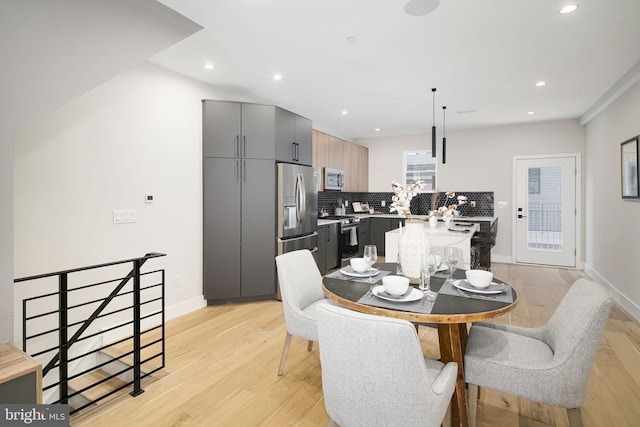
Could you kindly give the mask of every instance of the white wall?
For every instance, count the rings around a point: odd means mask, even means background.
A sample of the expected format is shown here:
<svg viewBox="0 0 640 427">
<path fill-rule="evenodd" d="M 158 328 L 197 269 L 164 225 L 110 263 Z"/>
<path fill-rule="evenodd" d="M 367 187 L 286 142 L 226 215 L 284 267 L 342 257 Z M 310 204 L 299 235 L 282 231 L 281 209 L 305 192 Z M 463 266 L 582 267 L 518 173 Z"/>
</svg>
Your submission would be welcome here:
<svg viewBox="0 0 640 427">
<path fill-rule="evenodd" d="M 437 167 L 438 188 L 442 191 L 494 191 L 496 206 L 495 215 L 500 217 L 497 242 L 493 250 L 493 260 L 510 261 L 512 253 L 512 215 L 513 157 L 523 155 L 535 155 L 561 153 L 584 153 L 584 129 L 574 120 L 566 120 L 515 126 L 484 128 L 473 130 L 447 132 L 447 163 L 443 166 L 439 160 Z M 369 192 L 390 191 L 390 182 L 395 179 L 401 181 L 403 177 L 403 151 L 431 149 L 431 134 L 361 139 L 355 142 L 369 148 Z M 497 209 L 497 201 L 508 201 L 508 209 Z M 438 136 L 438 154 L 441 149 L 441 136 Z"/>
<path fill-rule="evenodd" d="M 640 256 L 640 201 L 624 201 L 621 197 L 620 178 L 621 174 L 620 155 L 620 143 L 640 134 L 640 82 L 636 84 L 586 126 L 586 166 L 587 170 L 586 189 L 587 193 L 585 235 L 586 242 L 585 271 L 607 284 L 617 293 L 618 301 L 639 320 L 640 318 L 640 277 L 638 267 Z"/>
<path fill-rule="evenodd" d="M 214 88 L 146 63 L 109 81 L 50 113 L 37 122 L 16 131 L 14 138 L 14 270 L 17 277 L 141 256 L 148 252 L 163 252 L 168 256 L 148 263 L 166 269 L 168 317 L 173 317 L 203 305 L 202 288 L 202 126 L 201 99 L 239 99 Z M 137 223 L 116 225 L 111 222 L 114 209 L 136 209 Z M 146 192 L 154 193 L 156 201 L 147 205 L 143 200 Z M 17 287 L 15 312 L 17 325 L 20 291 Z"/>
<path fill-rule="evenodd" d="M 0 125 L 0 200 L 3 200 L 0 204 L 0 295 L 3 295 L 0 299 L 0 342 L 13 341 L 13 253 L 12 236 L 13 232 L 12 183 L 13 158 L 11 132 L 5 127 Z"/>
</svg>

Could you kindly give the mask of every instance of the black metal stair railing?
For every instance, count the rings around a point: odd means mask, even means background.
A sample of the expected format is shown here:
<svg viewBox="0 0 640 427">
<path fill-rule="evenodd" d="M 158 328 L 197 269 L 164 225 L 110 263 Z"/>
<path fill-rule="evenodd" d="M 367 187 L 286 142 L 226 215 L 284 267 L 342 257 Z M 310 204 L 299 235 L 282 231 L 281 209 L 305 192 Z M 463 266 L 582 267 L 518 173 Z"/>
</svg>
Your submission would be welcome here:
<svg viewBox="0 0 640 427">
<path fill-rule="evenodd" d="M 69 399 L 110 380 L 130 371 L 133 379 L 78 407 L 71 408 L 72 414 L 133 384 L 132 397 L 144 392 L 141 386 L 141 380 L 163 368 L 165 364 L 165 331 L 164 327 L 165 273 L 163 269 L 141 272 L 142 267 L 148 260 L 166 255 L 158 253 L 149 253 L 142 257 L 15 279 L 14 283 L 35 282 L 41 279 L 57 278 L 57 290 L 26 298 L 22 302 L 22 320 L 23 350 L 38 360 L 43 360 L 43 391 L 58 387 L 58 399 L 50 403 L 69 403 Z M 134 362 L 129 366 L 77 390 L 70 390 L 70 381 L 111 364 L 132 357 Z M 126 351 L 102 363 L 93 363 L 91 367 L 71 374 L 69 370 L 70 364 L 130 341 Z M 71 354 L 71 348 L 79 343 L 125 327 L 132 329 L 132 333 L 117 340 L 97 348 L 83 349 L 76 355 Z M 76 286 L 70 285 L 70 278 L 85 272 L 102 276 L 114 274 L 110 269 L 114 269 L 132 263 L 132 269 L 124 276 Z M 75 311 L 89 310 L 96 305 L 90 315 L 75 321 L 70 314 Z M 107 295 L 96 297 L 101 287 L 115 285 Z M 160 358 L 160 362 L 143 372 L 143 365 Z M 119 316 L 117 325 L 106 326 L 109 317 Z M 50 328 L 51 321 L 46 321 L 53 316 L 57 317 L 57 327 Z M 80 294 L 88 290 L 92 292 L 90 299 L 83 298 Z M 42 330 L 28 332 L 31 323 Z M 153 350 L 143 359 L 142 352 L 146 349 Z M 51 299 L 58 300 L 54 305 L 45 303 Z M 91 326 L 101 328 L 96 332 L 91 331 Z M 146 334 L 148 339 L 143 346 L 142 339 Z M 102 320 L 102 325 L 96 326 L 98 320 Z M 148 324 L 143 331 L 143 321 Z"/>
</svg>

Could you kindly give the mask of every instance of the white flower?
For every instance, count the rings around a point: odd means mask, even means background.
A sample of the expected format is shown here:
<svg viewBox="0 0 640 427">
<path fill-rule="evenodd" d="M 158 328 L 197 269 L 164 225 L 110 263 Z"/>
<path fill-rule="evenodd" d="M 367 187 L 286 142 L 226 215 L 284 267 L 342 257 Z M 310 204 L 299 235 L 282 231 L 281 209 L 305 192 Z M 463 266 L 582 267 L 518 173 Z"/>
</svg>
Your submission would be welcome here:
<svg viewBox="0 0 640 427">
<path fill-rule="evenodd" d="M 411 219 L 410 203 L 413 197 L 418 194 L 419 189 L 423 186 L 423 181 L 418 181 L 405 188 L 402 184 L 394 180 L 391 184 L 394 194 L 392 197 L 392 202 L 390 206 L 390 212 L 396 211 L 398 214 L 404 217 L 408 214 Z"/>
</svg>

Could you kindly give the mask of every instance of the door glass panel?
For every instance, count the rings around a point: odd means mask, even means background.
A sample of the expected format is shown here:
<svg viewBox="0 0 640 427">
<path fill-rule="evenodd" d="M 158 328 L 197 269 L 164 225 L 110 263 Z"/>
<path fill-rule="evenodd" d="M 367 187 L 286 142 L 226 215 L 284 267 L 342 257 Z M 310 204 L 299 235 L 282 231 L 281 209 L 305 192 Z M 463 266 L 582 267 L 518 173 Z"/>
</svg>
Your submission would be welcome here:
<svg viewBox="0 0 640 427">
<path fill-rule="evenodd" d="M 549 167 L 542 167 L 528 168 L 528 211 L 527 246 L 529 250 L 550 251 L 562 251 L 563 235 L 562 225 L 563 191 L 563 168 L 559 166 L 551 166 Z"/>
</svg>

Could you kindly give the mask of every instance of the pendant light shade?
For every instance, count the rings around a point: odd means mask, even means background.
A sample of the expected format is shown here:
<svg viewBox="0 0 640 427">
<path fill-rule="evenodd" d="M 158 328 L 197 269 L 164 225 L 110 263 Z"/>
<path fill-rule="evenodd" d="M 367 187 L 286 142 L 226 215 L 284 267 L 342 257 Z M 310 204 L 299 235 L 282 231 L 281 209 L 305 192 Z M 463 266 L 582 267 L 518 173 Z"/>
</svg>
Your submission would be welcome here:
<svg viewBox="0 0 640 427">
<path fill-rule="evenodd" d="M 447 106 L 442 106 L 443 112 L 443 131 L 442 150 L 442 163 L 446 165 L 446 110 Z"/>
<path fill-rule="evenodd" d="M 436 136 L 435 115 L 435 93 L 437 89 L 436 88 L 432 88 L 432 93 L 433 103 L 432 110 L 433 114 L 432 127 L 432 145 L 431 149 L 432 157 L 436 157 Z"/>
</svg>

